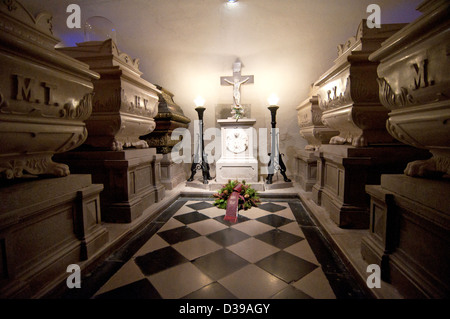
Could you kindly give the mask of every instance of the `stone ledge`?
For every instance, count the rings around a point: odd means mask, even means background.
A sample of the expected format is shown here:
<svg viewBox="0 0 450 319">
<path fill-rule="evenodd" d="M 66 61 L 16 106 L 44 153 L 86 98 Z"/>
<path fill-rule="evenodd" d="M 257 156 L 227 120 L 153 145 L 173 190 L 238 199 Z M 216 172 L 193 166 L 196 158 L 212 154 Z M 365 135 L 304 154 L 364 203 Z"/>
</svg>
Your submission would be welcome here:
<svg viewBox="0 0 450 319">
<path fill-rule="evenodd" d="M 312 194 L 301 189 L 298 189 L 298 195 L 316 223 L 329 241 L 335 251 L 343 260 L 348 268 L 359 282 L 362 288 L 365 288 L 368 293 L 377 299 L 405 299 L 392 284 L 381 281 L 381 288 L 369 289 L 366 285 L 366 281 L 368 274 L 366 271 L 368 264 L 362 257 L 361 252 L 361 242 L 363 237 L 369 235 L 369 230 L 363 229 L 343 229 L 338 227 L 331 219 L 328 213 L 314 202 L 311 197 Z"/>
</svg>

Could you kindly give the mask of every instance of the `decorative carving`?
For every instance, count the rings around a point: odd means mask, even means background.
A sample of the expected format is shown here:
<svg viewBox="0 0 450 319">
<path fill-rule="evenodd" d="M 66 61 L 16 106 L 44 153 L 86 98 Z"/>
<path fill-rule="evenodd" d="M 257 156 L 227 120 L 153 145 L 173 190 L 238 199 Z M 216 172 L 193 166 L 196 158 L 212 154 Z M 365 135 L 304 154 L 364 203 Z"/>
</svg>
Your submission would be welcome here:
<svg viewBox="0 0 450 319">
<path fill-rule="evenodd" d="M 380 100 L 383 105 L 389 109 L 394 109 L 413 105 L 414 103 L 412 96 L 408 93 L 408 89 L 401 87 L 400 89 L 400 93 L 395 93 L 392 89 L 388 82 L 383 78 L 377 79 L 379 86 L 379 94 Z"/>
<path fill-rule="evenodd" d="M 337 50 L 338 48 L 338 56 L 339 56 L 343 55 L 346 51 L 354 46 L 360 41 L 363 35 L 364 27 L 364 23 L 365 21 L 363 20 L 358 27 L 357 31 L 355 36 L 350 37 L 346 42 L 347 43 L 338 45 Z"/>
<path fill-rule="evenodd" d="M 84 121 L 89 118 L 92 112 L 92 99 L 93 93 L 89 93 L 84 96 L 82 100 L 79 101 L 78 105 L 74 105 L 73 103 L 66 103 L 64 106 L 64 115 L 63 117 L 68 119 Z"/>
<path fill-rule="evenodd" d="M 70 174 L 70 171 L 68 166 L 64 164 L 56 163 L 51 159 L 51 155 L 38 155 L 32 156 L 22 159 L 13 159 L 5 161 L 0 160 L 0 173 L 7 179 L 22 178 L 25 171 L 31 174 L 39 175 L 44 174 L 54 175 L 60 177 L 66 176 Z"/>
<path fill-rule="evenodd" d="M 441 156 L 433 153 L 433 157 L 427 160 L 419 160 L 408 163 L 406 168 L 404 172 L 406 175 L 413 176 L 426 177 L 431 178 L 440 177 L 445 174 L 450 175 L 450 157 L 446 156 Z"/>
<path fill-rule="evenodd" d="M 14 0 L 3 0 L 3 2 L 7 7 L 9 11 L 13 11 L 17 9 L 17 6 Z"/>
<path fill-rule="evenodd" d="M 346 85 L 344 91 L 337 94 L 337 88 L 335 85 L 332 90 L 327 90 L 327 97 L 323 98 L 320 94 L 318 95 L 319 101 L 319 106 L 322 111 L 324 111 L 347 105 L 352 102 L 350 77 L 348 77 L 346 81 Z"/>
<path fill-rule="evenodd" d="M 249 138 L 246 132 L 242 129 L 233 129 L 235 130 L 230 130 L 227 133 L 226 139 L 226 143 L 227 149 L 236 154 L 238 154 L 243 152 L 248 149 Z"/>
</svg>

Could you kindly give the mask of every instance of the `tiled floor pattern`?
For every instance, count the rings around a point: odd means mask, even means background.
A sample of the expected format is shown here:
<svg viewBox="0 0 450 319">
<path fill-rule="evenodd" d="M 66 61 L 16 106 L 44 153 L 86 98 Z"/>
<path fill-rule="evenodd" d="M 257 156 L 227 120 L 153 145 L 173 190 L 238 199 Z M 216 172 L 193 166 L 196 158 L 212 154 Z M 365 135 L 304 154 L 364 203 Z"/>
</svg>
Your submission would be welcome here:
<svg viewBox="0 0 450 319">
<path fill-rule="evenodd" d="M 123 261 L 123 266 L 98 289 L 92 298 L 157 299 L 176 299 L 180 298 L 195 299 L 309 299 L 361 298 L 365 297 L 345 268 L 343 264 L 331 249 L 299 200 L 275 201 L 263 201 L 260 206 L 241 213 L 237 223 L 231 223 L 223 220 L 225 211 L 215 207 L 210 199 L 181 198 L 169 208 L 155 221 L 147 240 L 140 239 L 140 246 L 134 253 L 127 250 L 132 257 Z M 112 256 L 108 262 L 121 262 Z"/>
</svg>

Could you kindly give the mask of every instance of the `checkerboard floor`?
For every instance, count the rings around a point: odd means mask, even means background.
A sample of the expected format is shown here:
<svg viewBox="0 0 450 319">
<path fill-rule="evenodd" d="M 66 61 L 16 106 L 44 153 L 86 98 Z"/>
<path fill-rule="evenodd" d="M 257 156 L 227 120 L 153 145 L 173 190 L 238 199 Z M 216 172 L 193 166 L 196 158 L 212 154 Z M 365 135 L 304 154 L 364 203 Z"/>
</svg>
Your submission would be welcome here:
<svg viewBox="0 0 450 319">
<path fill-rule="evenodd" d="M 224 221 L 224 210 L 216 208 L 211 199 L 198 199 L 180 198 L 154 222 L 153 232 L 127 262 L 98 289 L 92 298 L 159 299 L 270 299 L 315 299 L 360 298 L 362 294 L 342 262 L 332 250 L 308 214 L 299 200 L 272 201 L 264 201 L 257 207 L 240 213 L 237 224 Z"/>
</svg>

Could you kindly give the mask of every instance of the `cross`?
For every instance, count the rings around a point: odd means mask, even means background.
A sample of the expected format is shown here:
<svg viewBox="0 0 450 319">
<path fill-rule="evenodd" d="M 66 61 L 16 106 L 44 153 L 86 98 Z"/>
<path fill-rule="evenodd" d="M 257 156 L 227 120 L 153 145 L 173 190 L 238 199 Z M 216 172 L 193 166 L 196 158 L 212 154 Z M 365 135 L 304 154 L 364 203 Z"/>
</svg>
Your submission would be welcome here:
<svg viewBox="0 0 450 319">
<path fill-rule="evenodd" d="M 240 88 L 242 84 L 247 84 L 254 83 L 254 76 L 252 75 L 246 76 L 242 76 L 241 73 L 241 62 L 237 61 L 233 64 L 233 76 L 223 77 L 220 78 L 221 81 L 221 85 L 233 85 L 233 91 L 234 105 L 238 107 L 240 106 Z"/>
</svg>

